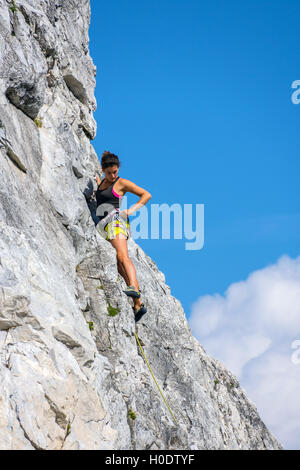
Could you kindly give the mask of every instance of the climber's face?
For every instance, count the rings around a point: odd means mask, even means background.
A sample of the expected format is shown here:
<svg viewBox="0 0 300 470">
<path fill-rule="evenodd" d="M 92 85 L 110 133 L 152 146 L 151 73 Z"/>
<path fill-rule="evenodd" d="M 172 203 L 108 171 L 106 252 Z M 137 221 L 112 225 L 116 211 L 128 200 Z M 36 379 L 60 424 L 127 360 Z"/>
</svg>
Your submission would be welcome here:
<svg viewBox="0 0 300 470">
<path fill-rule="evenodd" d="M 112 182 L 116 179 L 118 174 L 119 168 L 117 165 L 113 165 L 113 166 L 107 168 L 103 170 L 105 174 L 107 181 Z"/>
</svg>

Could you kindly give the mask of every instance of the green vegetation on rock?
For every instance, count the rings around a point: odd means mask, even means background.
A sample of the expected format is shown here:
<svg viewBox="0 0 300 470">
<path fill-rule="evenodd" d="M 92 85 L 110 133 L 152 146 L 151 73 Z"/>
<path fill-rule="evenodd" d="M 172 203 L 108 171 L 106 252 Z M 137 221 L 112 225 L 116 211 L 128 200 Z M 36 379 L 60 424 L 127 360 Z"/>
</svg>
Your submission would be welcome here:
<svg viewBox="0 0 300 470">
<path fill-rule="evenodd" d="M 121 311 L 119 310 L 121 309 L 112 307 L 110 303 L 108 301 L 108 306 L 107 308 L 108 312 L 108 316 L 114 317 L 115 316 Z"/>
</svg>

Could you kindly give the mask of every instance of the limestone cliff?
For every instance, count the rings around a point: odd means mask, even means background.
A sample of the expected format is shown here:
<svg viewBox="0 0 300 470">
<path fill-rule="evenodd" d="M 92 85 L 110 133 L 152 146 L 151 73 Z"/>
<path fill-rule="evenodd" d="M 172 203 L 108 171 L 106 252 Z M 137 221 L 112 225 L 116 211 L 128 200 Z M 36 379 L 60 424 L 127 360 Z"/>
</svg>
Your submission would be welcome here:
<svg viewBox="0 0 300 470">
<path fill-rule="evenodd" d="M 122 293 L 125 283 L 118 276 L 114 249 L 96 232 L 83 191 L 100 171 L 99 160 L 90 142 L 95 137 L 96 125 L 92 115 L 96 107 L 94 95 L 96 69 L 89 54 L 90 5 L 88 0 L 0 0 L 0 339 L 0 449 L 277 449 L 281 447 L 259 418 L 256 408 L 246 397 L 235 377 L 218 362 L 208 356 L 192 335 L 180 302 L 172 296 L 164 277 L 155 264 L 131 238 L 129 242 L 130 256 L 135 264 L 144 300 L 149 312 L 136 327 L 129 299 Z M 136 330 L 155 375 L 178 421 L 177 427 L 160 396 L 133 335 Z M 117 315 L 110 316 L 109 304 L 116 309 Z"/>
</svg>

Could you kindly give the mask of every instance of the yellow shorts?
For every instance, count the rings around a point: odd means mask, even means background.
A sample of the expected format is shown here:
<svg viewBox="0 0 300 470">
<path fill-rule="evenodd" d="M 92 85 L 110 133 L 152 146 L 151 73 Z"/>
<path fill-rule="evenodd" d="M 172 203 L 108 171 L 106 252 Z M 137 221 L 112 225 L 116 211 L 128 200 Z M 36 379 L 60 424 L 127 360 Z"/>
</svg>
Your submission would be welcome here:
<svg viewBox="0 0 300 470">
<path fill-rule="evenodd" d="M 103 223 L 99 222 L 96 227 L 98 231 L 103 238 L 107 240 L 115 239 L 118 234 L 121 233 L 126 236 L 126 240 L 131 236 L 131 232 L 130 228 L 129 219 L 126 220 L 121 217 L 118 212 L 114 212 L 111 221 L 107 223 L 103 227 Z"/>
</svg>

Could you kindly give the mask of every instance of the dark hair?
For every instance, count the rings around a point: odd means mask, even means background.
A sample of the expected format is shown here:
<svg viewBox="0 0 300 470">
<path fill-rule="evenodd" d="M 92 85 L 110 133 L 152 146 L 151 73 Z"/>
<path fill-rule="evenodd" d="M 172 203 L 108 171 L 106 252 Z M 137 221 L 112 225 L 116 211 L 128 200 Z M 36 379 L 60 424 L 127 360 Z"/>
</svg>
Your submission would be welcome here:
<svg viewBox="0 0 300 470">
<path fill-rule="evenodd" d="M 104 151 L 102 155 L 101 162 L 102 169 L 105 169 L 112 166 L 117 165 L 119 168 L 121 163 L 120 162 L 118 156 L 108 151 Z"/>
</svg>

